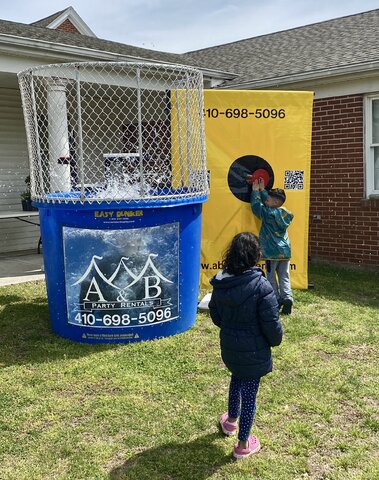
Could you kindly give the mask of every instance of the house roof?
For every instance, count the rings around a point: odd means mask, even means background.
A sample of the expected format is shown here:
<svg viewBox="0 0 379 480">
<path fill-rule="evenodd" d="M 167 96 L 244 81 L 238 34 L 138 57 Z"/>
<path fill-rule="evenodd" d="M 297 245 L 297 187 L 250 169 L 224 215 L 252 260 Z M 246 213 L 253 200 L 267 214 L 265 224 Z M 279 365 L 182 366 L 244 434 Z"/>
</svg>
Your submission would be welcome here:
<svg viewBox="0 0 379 480">
<path fill-rule="evenodd" d="M 235 79 L 227 82 L 228 87 L 246 84 L 252 85 L 266 82 L 273 85 L 277 84 L 282 79 L 294 78 L 308 74 L 314 78 L 318 76 L 328 76 L 332 70 L 340 72 L 344 69 L 355 67 L 369 70 L 371 64 L 379 61 L 379 9 L 292 29 L 186 53 L 184 57 L 196 64 L 205 64 L 210 68 L 220 69 L 239 75 Z"/>
<path fill-rule="evenodd" d="M 60 27 L 64 22 L 69 21 L 77 30 L 80 34 L 96 37 L 94 33 L 84 21 L 78 14 L 73 7 L 70 6 L 65 9 L 55 13 L 45 18 L 35 22 L 32 22 L 31 25 L 55 29 Z"/>
<path fill-rule="evenodd" d="M 169 53 L 146 49 L 93 37 L 68 32 L 39 26 L 0 20 L 0 35 L 4 34 L 8 36 L 19 37 L 27 39 L 57 43 L 63 45 L 79 47 L 101 51 L 114 53 L 135 58 L 168 63 L 176 63 L 191 65 L 193 62 L 179 54 Z"/>
<path fill-rule="evenodd" d="M 23 39 L 41 49 L 41 41 L 69 47 L 81 48 L 87 51 L 93 50 L 95 59 L 98 53 L 111 54 L 116 61 L 118 56 L 135 60 L 196 66 L 212 77 L 222 79 L 224 88 L 254 88 L 275 86 L 307 79 L 325 78 L 334 75 L 352 72 L 373 72 L 379 69 L 379 9 L 270 34 L 181 54 L 162 52 L 110 41 L 86 35 L 80 35 L 41 26 L 46 24 L 50 25 L 73 8 L 69 7 L 31 25 L 0 20 L 0 42 L 8 42 L 10 37 L 17 39 Z"/>
<path fill-rule="evenodd" d="M 43 27 L 47 27 L 63 13 L 64 13 L 66 9 L 64 10 L 62 10 L 51 15 L 42 19 L 31 23 L 30 25 L 33 25 Z"/>
<path fill-rule="evenodd" d="M 87 58 L 89 53 L 92 49 L 93 53 L 92 58 L 108 59 L 116 61 L 127 60 L 146 62 L 152 62 L 195 66 L 193 61 L 182 54 L 170 53 L 147 49 L 106 40 L 91 36 L 85 35 L 79 35 L 75 33 L 33 25 L 26 24 L 3 20 L 0 20 L 0 49 L 2 44 L 8 45 L 14 41 L 20 47 L 20 43 L 26 44 L 28 48 L 34 48 L 43 51 L 50 51 L 52 44 L 69 49 L 69 56 L 73 55 L 71 46 L 75 48 L 77 54 L 80 55 L 80 49 L 83 49 L 82 55 Z M 221 79 L 232 78 L 235 76 L 224 71 L 220 71 L 213 69 L 209 69 L 207 65 L 202 66 L 198 61 L 196 67 L 202 70 L 204 75 L 210 78 Z M 43 42 L 47 42 L 44 46 Z"/>
</svg>

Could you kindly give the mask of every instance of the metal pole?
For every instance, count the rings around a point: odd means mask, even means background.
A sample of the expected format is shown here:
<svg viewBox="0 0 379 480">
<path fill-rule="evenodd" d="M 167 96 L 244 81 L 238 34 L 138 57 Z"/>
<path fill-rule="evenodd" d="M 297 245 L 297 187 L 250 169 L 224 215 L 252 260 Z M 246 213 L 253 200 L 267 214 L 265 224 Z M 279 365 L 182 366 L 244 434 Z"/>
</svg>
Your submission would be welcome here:
<svg viewBox="0 0 379 480">
<path fill-rule="evenodd" d="M 44 193 L 43 169 L 41 157 L 41 152 L 40 147 L 38 127 L 38 119 L 36 107 L 36 102 L 34 90 L 34 80 L 33 73 L 31 73 L 31 88 L 32 104 L 34 124 L 34 132 L 37 152 L 36 152 L 39 171 L 38 174 L 40 181 L 40 188 L 38 194 L 39 197 L 42 191 Z M 31 162 L 30 166 L 32 175 L 31 176 L 31 185 L 33 180 L 35 177 L 35 173 L 34 162 Z M 26 115 L 25 118 L 29 118 Z M 26 130 L 29 131 L 29 129 Z"/>
<path fill-rule="evenodd" d="M 209 192 L 208 174 L 206 166 L 206 156 L 205 133 L 204 118 L 203 111 L 203 107 L 204 103 L 202 86 L 203 84 L 203 77 L 202 73 L 199 73 L 200 77 L 198 86 L 197 90 L 198 94 L 199 107 L 200 123 L 200 133 L 201 151 L 201 155 L 202 179 L 204 183 L 203 186 L 205 192 Z"/>
<path fill-rule="evenodd" d="M 180 115 L 179 100 L 178 89 L 175 90 L 176 100 L 177 117 L 178 133 L 179 153 L 180 172 L 181 178 L 181 183 L 182 189 L 184 186 L 184 180 L 183 159 L 183 152 L 181 140 Z"/>
<path fill-rule="evenodd" d="M 191 124 L 190 115 L 189 100 L 188 96 L 189 92 L 188 93 L 189 75 L 187 71 L 186 73 L 186 86 L 185 90 L 186 102 L 186 106 L 187 128 L 187 156 L 188 176 L 188 180 L 187 178 L 189 190 L 190 189 L 192 172 L 191 151 Z"/>
<path fill-rule="evenodd" d="M 137 68 L 137 101 L 138 123 L 138 140 L 139 160 L 140 182 L 140 192 L 141 198 L 143 197 L 145 192 L 144 183 L 143 156 L 142 130 L 142 113 L 141 108 L 142 110 L 141 97 L 141 87 L 140 68 Z"/>
<path fill-rule="evenodd" d="M 76 68 L 76 76 L 77 98 L 77 105 L 78 127 L 78 144 L 79 170 L 79 176 L 80 184 L 81 200 L 85 200 L 84 176 L 84 171 L 83 148 L 82 123 L 81 98 L 80 76 L 79 65 Z"/>
</svg>

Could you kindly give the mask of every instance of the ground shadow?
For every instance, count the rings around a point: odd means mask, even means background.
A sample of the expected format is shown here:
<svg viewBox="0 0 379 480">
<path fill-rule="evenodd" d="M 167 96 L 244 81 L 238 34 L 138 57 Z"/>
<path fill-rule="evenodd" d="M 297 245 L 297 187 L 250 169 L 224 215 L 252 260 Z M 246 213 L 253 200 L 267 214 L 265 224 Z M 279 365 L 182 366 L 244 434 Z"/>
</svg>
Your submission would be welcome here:
<svg viewBox="0 0 379 480">
<path fill-rule="evenodd" d="M 10 303 L 20 302 L 23 300 L 19 295 L 9 294 L 0 294 L 0 306 L 4 305 L 8 305 Z M 40 302 L 44 299 L 40 298 L 38 299 L 35 300 L 39 302 Z"/>
<path fill-rule="evenodd" d="M 214 441 L 220 438 L 220 433 L 214 433 L 199 437 L 191 442 L 177 443 L 173 442 L 154 448 L 149 449 L 136 455 L 121 465 L 115 468 L 110 473 L 109 480 L 142 480 L 147 479 L 164 480 L 168 479 L 183 480 L 195 479 L 198 480 L 204 480 L 208 478 L 224 465 L 232 461 L 232 454 L 226 454 Z"/>
<path fill-rule="evenodd" d="M 42 363 L 64 358 L 77 358 L 97 352 L 114 348 L 115 344 L 83 344 L 58 337 L 52 332 L 46 297 L 37 297 L 30 301 L 24 301 L 21 296 L 10 294 L 0 295 L 0 305 L 4 306 L 0 316 L 0 368 L 12 365 L 20 365 L 34 363 Z"/>
</svg>

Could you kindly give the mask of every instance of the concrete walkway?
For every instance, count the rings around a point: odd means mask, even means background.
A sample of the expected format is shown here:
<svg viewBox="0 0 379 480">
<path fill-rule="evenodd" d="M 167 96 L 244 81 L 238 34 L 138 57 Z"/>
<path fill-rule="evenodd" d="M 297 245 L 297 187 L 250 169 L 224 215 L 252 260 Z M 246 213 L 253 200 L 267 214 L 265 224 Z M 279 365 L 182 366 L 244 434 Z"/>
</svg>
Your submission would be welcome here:
<svg viewBox="0 0 379 480">
<path fill-rule="evenodd" d="M 43 254 L 30 254 L 8 255 L 4 254 L 0 256 L 0 286 L 16 284 L 31 281 L 44 279 L 45 277 L 43 270 Z"/>
</svg>

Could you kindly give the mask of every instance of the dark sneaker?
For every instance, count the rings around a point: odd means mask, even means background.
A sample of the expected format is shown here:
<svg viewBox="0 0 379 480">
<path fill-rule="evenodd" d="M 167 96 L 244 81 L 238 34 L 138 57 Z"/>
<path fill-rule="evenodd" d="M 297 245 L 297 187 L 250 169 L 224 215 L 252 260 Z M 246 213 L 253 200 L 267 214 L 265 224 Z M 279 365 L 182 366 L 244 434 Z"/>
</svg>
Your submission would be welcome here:
<svg viewBox="0 0 379 480">
<path fill-rule="evenodd" d="M 286 315 L 290 315 L 292 311 L 292 307 L 293 303 L 291 299 L 286 299 L 282 301 L 283 306 L 281 312 L 282 314 Z"/>
</svg>

